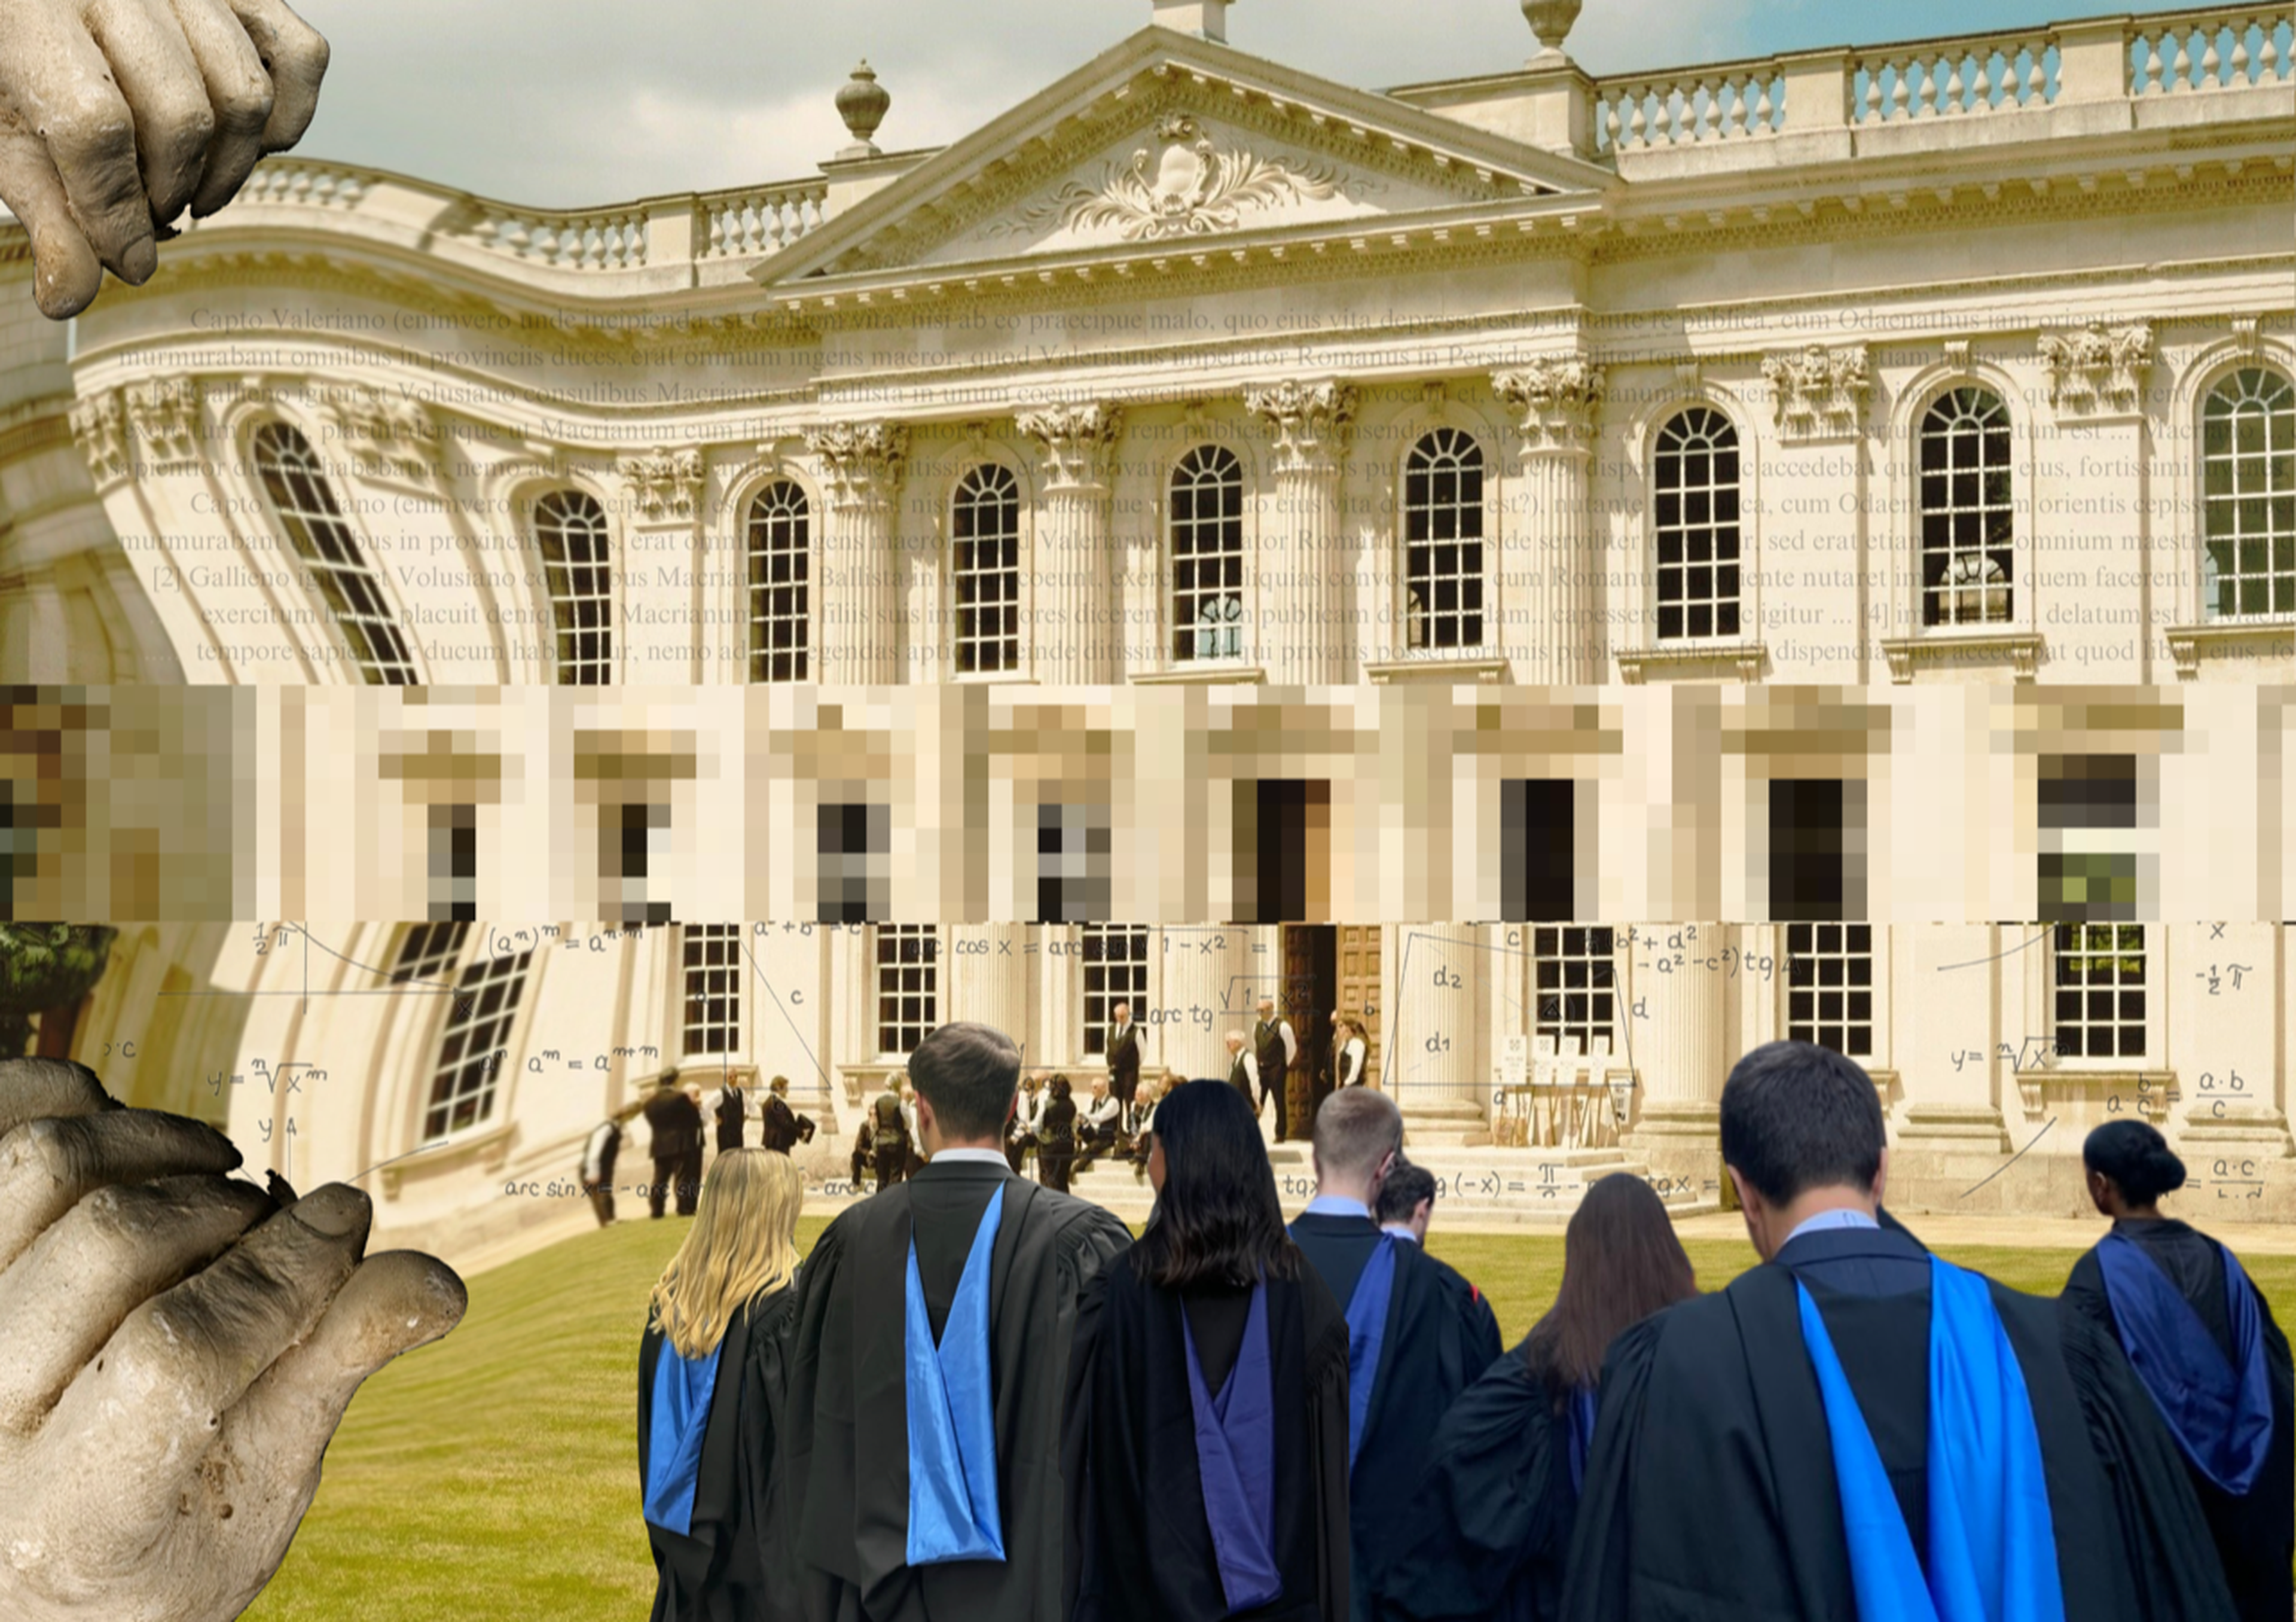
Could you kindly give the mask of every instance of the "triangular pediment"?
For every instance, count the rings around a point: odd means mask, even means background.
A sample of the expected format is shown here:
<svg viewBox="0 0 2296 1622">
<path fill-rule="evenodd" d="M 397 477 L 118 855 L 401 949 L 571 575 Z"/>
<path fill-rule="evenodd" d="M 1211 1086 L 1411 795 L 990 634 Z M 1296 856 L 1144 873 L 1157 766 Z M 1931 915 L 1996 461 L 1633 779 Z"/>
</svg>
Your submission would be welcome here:
<svg viewBox="0 0 2296 1622">
<path fill-rule="evenodd" d="M 1607 188 L 1608 172 L 1379 95 L 1332 84 L 1212 43 L 1152 27 L 931 159 L 758 268 L 759 281 L 795 292 L 797 284 L 1057 258 L 1169 252 L 1296 231 L 1489 213 Z"/>
</svg>

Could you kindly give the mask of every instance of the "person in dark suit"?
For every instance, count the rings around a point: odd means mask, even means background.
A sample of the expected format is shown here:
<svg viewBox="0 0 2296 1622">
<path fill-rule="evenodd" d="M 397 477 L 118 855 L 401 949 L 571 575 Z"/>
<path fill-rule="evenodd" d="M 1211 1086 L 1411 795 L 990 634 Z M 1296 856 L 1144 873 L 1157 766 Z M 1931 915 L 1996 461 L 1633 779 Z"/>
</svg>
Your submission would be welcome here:
<svg viewBox="0 0 2296 1622">
<path fill-rule="evenodd" d="M 911 1149 L 908 1129 L 899 1094 L 890 1086 L 873 1101 L 871 1124 L 871 1151 L 880 1192 L 904 1180 L 908 1175 Z"/>
<path fill-rule="evenodd" d="M 716 1149 L 720 1153 L 742 1147 L 747 1110 L 747 1095 L 728 1074 L 709 1111 L 714 1119 Z"/>
<path fill-rule="evenodd" d="M 1125 1225 L 1107 1211 L 1013 1175 L 1002 1149 L 1021 1066 L 1018 1047 L 993 1027 L 959 1021 L 934 1027 L 908 1058 L 927 1162 L 912 1180 L 849 1206 L 822 1234 L 804 1264 L 786 1386 L 786 1550 L 803 1617 L 899 1622 L 1053 1622 L 1074 1614 L 1086 1469 L 1081 1422 L 1103 1272 L 1132 1242 Z"/>
<path fill-rule="evenodd" d="M 1271 1094 L 1275 1101 L 1275 1139 L 1280 1141 L 1291 1138 L 1288 1071 L 1296 1052 L 1297 1039 L 1288 1020 L 1278 1015 L 1273 997 L 1262 996 L 1258 1004 L 1259 1017 L 1252 1036 L 1262 1105 Z M 1311 1123 L 1301 1123 L 1302 1126 L 1312 1130 Z"/>
<path fill-rule="evenodd" d="M 1141 1059 L 1138 1027 L 1131 1022 L 1129 1003 L 1118 1001 L 1111 1009 L 1111 1020 L 1107 1034 L 1105 1054 L 1111 1092 L 1128 1109 L 1133 1105 L 1139 1080 Z"/>
<path fill-rule="evenodd" d="M 1471 1282 L 1415 1244 L 1382 1232 L 1373 1214 L 1401 1151 L 1404 1124 L 1392 1099 L 1370 1089 L 1349 1089 L 1333 1094 L 1315 1120 L 1313 1157 L 1318 1194 L 1290 1227 L 1291 1235 L 1339 1304 L 1349 1325 L 1350 1413 L 1349 1432 L 1351 1539 L 1349 1615 L 1357 1622 L 1375 1622 L 1370 1577 L 1390 1560 L 1404 1496 L 1426 1470 L 1439 1425 L 1453 1402 L 1502 1354 L 1500 1334 L 1491 1308 Z"/>
<path fill-rule="evenodd" d="M 1075 1153 L 1078 1116 L 1070 1082 L 1064 1074 L 1054 1074 L 1046 1089 L 1050 1099 L 1045 1106 L 1039 1134 L 1039 1172 L 1045 1186 L 1063 1193 L 1068 1190 L 1071 1164 Z"/>
<path fill-rule="evenodd" d="M 676 1186 L 677 1214 L 691 1217 L 694 1213 L 701 1179 L 702 1125 L 699 1107 L 679 1086 L 675 1068 L 661 1073 L 654 1097 L 645 1104 L 644 1112 L 652 1135 L 651 1152 L 655 1173 L 649 1195 L 652 1218 L 661 1219 L 671 1184 Z"/>
<path fill-rule="evenodd" d="M 796 1113 L 787 1102 L 788 1077 L 776 1074 L 770 1082 L 768 1093 L 761 1110 L 762 1147 L 786 1155 L 800 1141 L 811 1142 L 816 1126 L 809 1118 Z"/>
<path fill-rule="evenodd" d="M 1226 1042 L 1231 1059 L 1228 1083 L 1238 1091 L 1253 1109 L 1256 1119 L 1264 1101 L 1264 1095 L 1259 1089 L 1256 1057 L 1248 1046 L 1244 1033 L 1239 1030 L 1226 1033 Z"/>
<path fill-rule="evenodd" d="M 633 1104 L 619 1110 L 600 1124 L 586 1141 L 580 1170 L 581 1186 L 602 1227 L 611 1225 L 617 1220 L 612 1181 L 626 1124 L 637 1112 L 640 1107 Z"/>
<path fill-rule="evenodd" d="M 2108 1331 L 1932 1256 L 1879 1222 L 1888 1165 L 1885 1124 L 1872 1079 L 1851 1060 L 1809 1042 L 1775 1042 L 1754 1049 L 1734 1067 L 1719 1099 L 1719 1149 L 1760 1264 L 1717 1293 L 1680 1301 L 1625 1331 L 1606 1353 L 1560 1607 L 1563 1622 L 1699 1622 L 1720 1615 L 1809 1621 L 1862 1615 L 2229 1622 L 2235 1613 L 2203 1515 L 2169 1430 Z"/>
</svg>

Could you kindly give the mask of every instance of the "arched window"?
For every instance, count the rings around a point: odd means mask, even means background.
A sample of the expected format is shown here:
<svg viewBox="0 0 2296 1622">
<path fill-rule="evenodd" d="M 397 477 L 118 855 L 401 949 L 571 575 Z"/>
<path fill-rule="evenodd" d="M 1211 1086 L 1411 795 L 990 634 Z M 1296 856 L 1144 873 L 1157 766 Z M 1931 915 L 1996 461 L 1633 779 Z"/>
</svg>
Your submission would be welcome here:
<svg viewBox="0 0 2296 1622">
<path fill-rule="evenodd" d="M 544 561 L 545 583 L 552 606 L 556 642 L 556 679 L 564 685 L 605 685 L 612 680 L 611 565 L 608 522 L 603 509 L 594 498 L 578 490 L 552 490 L 537 502 L 534 511 L 534 537 Z"/>
<path fill-rule="evenodd" d="M 1021 585 L 1018 482 L 1011 471 L 996 464 L 978 464 L 958 482 L 954 504 L 952 572 L 955 615 L 954 646 L 957 674 L 1016 671 L 1020 666 Z"/>
<path fill-rule="evenodd" d="M 1733 424 L 1718 410 L 1701 405 L 1677 411 L 1659 431 L 1655 453 L 1655 509 L 1657 634 L 1661 640 L 1688 638 L 1732 638 L 1741 632 L 1740 476 L 1738 439 Z"/>
<path fill-rule="evenodd" d="M 1984 388 L 1966 384 L 1950 389 L 1928 408 L 1918 428 L 1923 623 L 1927 626 L 2006 623 L 2013 620 L 2013 534 L 2009 416 L 2000 396 Z"/>
<path fill-rule="evenodd" d="M 809 504 L 803 490 L 791 481 L 779 480 L 767 485 L 751 502 L 748 520 L 748 575 L 750 597 L 750 679 L 753 681 L 803 681 L 808 679 L 810 619 L 809 582 Z"/>
<path fill-rule="evenodd" d="M 1404 519 L 1407 645 L 1414 648 L 1476 647 L 1484 641 L 1483 457 L 1472 436 L 1453 428 L 1439 428 L 1421 438 L 1407 457 L 1405 468 Z"/>
<path fill-rule="evenodd" d="M 1224 448 L 1204 444 L 1182 456 L 1171 474 L 1168 531 L 1172 571 L 1173 659 L 1177 662 L 1241 656 L 1243 650 L 1243 604 L 1242 471 L 1237 457 Z"/>
<path fill-rule="evenodd" d="M 2296 613 L 2296 385 L 2284 374 L 2259 366 L 2243 366 L 2225 377 L 2208 394 L 2202 414 L 2202 471 L 2204 550 L 2202 566 L 2204 613 L 2210 619 Z"/>
<path fill-rule="evenodd" d="M 258 427 L 252 438 L 253 460 L 260 480 L 293 548 L 324 597 L 365 682 L 373 685 L 416 685 L 419 679 L 406 636 L 391 621 L 380 580 L 332 494 L 323 467 L 303 434 L 286 423 L 269 423 Z"/>
</svg>

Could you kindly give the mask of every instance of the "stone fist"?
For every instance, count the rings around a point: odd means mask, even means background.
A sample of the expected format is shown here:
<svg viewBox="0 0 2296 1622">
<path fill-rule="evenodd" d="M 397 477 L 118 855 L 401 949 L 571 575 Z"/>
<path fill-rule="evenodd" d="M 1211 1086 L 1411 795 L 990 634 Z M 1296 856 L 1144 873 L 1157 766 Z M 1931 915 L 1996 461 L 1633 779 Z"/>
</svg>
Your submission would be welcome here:
<svg viewBox="0 0 2296 1622">
<path fill-rule="evenodd" d="M 0 195 L 31 235 L 37 307 L 54 320 L 78 314 L 96 297 L 105 268 L 130 284 L 142 284 L 157 267 L 156 245 L 187 205 L 199 217 L 218 210 L 238 192 L 261 155 L 293 146 L 311 121 L 329 54 L 325 40 L 278 0 L 6 0 L 0 6 Z"/>
<path fill-rule="evenodd" d="M 365 1195 L 335 1183 L 296 1200 L 283 1182 L 271 1193 L 226 1175 L 242 1159 L 227 1140 L 197 1121 L 117 1105 L 82 1066 L 38 1058 L 0 1060 L 0 1615 L 19 1622 L 225 1622 L 240 1615 L 276 1570 L 316 1489 L 324 1450 L 359 1384 L 394 1356 L 441 1337 L 461 1321 L 467 1301 L 461 1280 L 434 1258 L 403 1251 L 362 1259 L 372 1209 Z"/>
</svg>

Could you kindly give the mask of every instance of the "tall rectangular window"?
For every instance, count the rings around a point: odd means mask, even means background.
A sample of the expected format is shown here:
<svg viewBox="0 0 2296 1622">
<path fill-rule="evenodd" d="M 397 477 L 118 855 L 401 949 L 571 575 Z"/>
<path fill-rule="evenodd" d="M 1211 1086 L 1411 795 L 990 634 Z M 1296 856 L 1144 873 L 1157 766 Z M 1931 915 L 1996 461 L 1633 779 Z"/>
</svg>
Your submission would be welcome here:
<svg viewBox="0 0 2296 1622">
<path fill-rule="evenodd" d="M 955 668 L 958 674 L 1012 671 L 1020 669 L 1021 576 L 1018 482 L 1012 472 L 998 464 L 980 464 L 972 468 L 959 482 L 955 497 L 952 540 L 952 576 L 955 596 Z"/>
<path fill-rule="evenodd" d="M 467 804 L 433 804 L 429 807 L 428 915 L 432 920 L 475 920 L 477 914 L 476 890 L 477 854 L 476 805 Z"/>
<path fill-rule="evenodd" d="M 2039 908 L 2043 922 L 2129 922 L 2136 919 L 2141 902 L 2140 858 L 2124 834 L 2145 825 L 2137 758 L 2132 755 L 2043 755 L 2039 761 L 2038 801 L 2041 848 L 2038 853 Z"/>
<path fill-rule="evenodd" d="M 1613 931 L 1606 926 L 1543 927 L 1533 930 L 1534 1036 L 1555 1036 L 1562 1050 L 1568 1052 L 1574 1039 L 1580 1053 L 1591 1050 L 1587 1044 L 1595 1039 L 1614 1043 L 1616 989 Z"/>
<path fill-rule="evenodd" d="M 1501 782 L 1502 838 L 1501 851 L 1502 918 L 1513 922 L 1568 921 L 1575 917 L 1576 785 L 1572 779 L 1523 779 Z"/>
<path fill-rule="evenodd" d="M 1128 1004 L 1132 1023 L 1141 1025 L 1145 1015 L 1150 931 L 1146 926 L 1097 925 L 1086 926 L 1082 933 L 1084 978 L 1084 1008 L 1085 1052 L 1104 1054 L 1113 1006 L 1119 1001 Z"/>
<path fill-rule="evenodd" d="M 2135 924 L 2060 924 L 2054 927 L 2052 945 L 2052 995 L 2055 1050 L 2062 1058 L 2145 1058 L 2149 959 L 2145 926 Z"/>
<path fill-rule="evenodd" d="M 1328 917 L 1330 904 L 1331 785 L 1328 780 L 1277 779 L 1238 782 L 1239 792 L 1250 797 L 1241 809 L 1251 830 L 1253 923 L 1320 922 Z"/>
<path fill-rule="evenodd" d="M 1043 803 L 1038 807 L 1037 921 L 1043 923 L 1081 923 L 1106 918 L 1111 903 L 1112 873 L 1110 808 L 1105 805 Z"/>
<path fill-rule="evenodd" d="M 890 807 L 882 803 L 839 803 L 818 805 L 817 829 L 817 922 L 865 923 L 881 919 L 890 912 Z"/>
<path fill-rule="evenodd" d="M 484 1123 L 492 1116 L 498 1091 L 497 1079 L 505 1059 L 505 1045 L 522 997 L 533 953 L 529 951 L 474 961 L 463 969 L 445 1024 L 424 1116 L 424 1140 L 437 1140 Z"/>
<path fill-rule="evenodd" d="M 687 1056 L 731 1053 L 737 1050 L 741 1012 L 739 968 L 741 925 L 689 925 L 683 930 L 683 962 L 685 999 L 684 1051 Z"/>
<path fill-rule="evenodd" d="M 1857 1059 L 1870 1058 L 1874 1050 L 1874 963 L 1872 926 L 1864 924 L 1796 923 L 1787 928 L 1787 1033 L 1789 1040 L 1810 1042 Z"/>
<path fill-rule="evenodd" d="M 1768 872 L 1768 917 L 1778 922 L 1838 921 L 1846 918 L 1849 893 L 1846 784 L 1839 779 L 1773 779 L 1769 782 Z"/>
<path fill-rule="evenodd" d="M 665 804 L 633 802 L 603 807 L 600 825 L 600 869 L 610 911 L 623 924 L 664 924 L 671 921 L 668 900 L 649 900 L 648 888 L 668 853 L 670 808 Z"/>
<path fill-rule="evenodd" d="M 932 925 L 879 925 L 875 931 L 879 1052 L 885 1055 L 904 1055 L 914 1051 L 925 1034 L 939 1022 L 938 1005 L 938 933 Z"/>
</svg>

